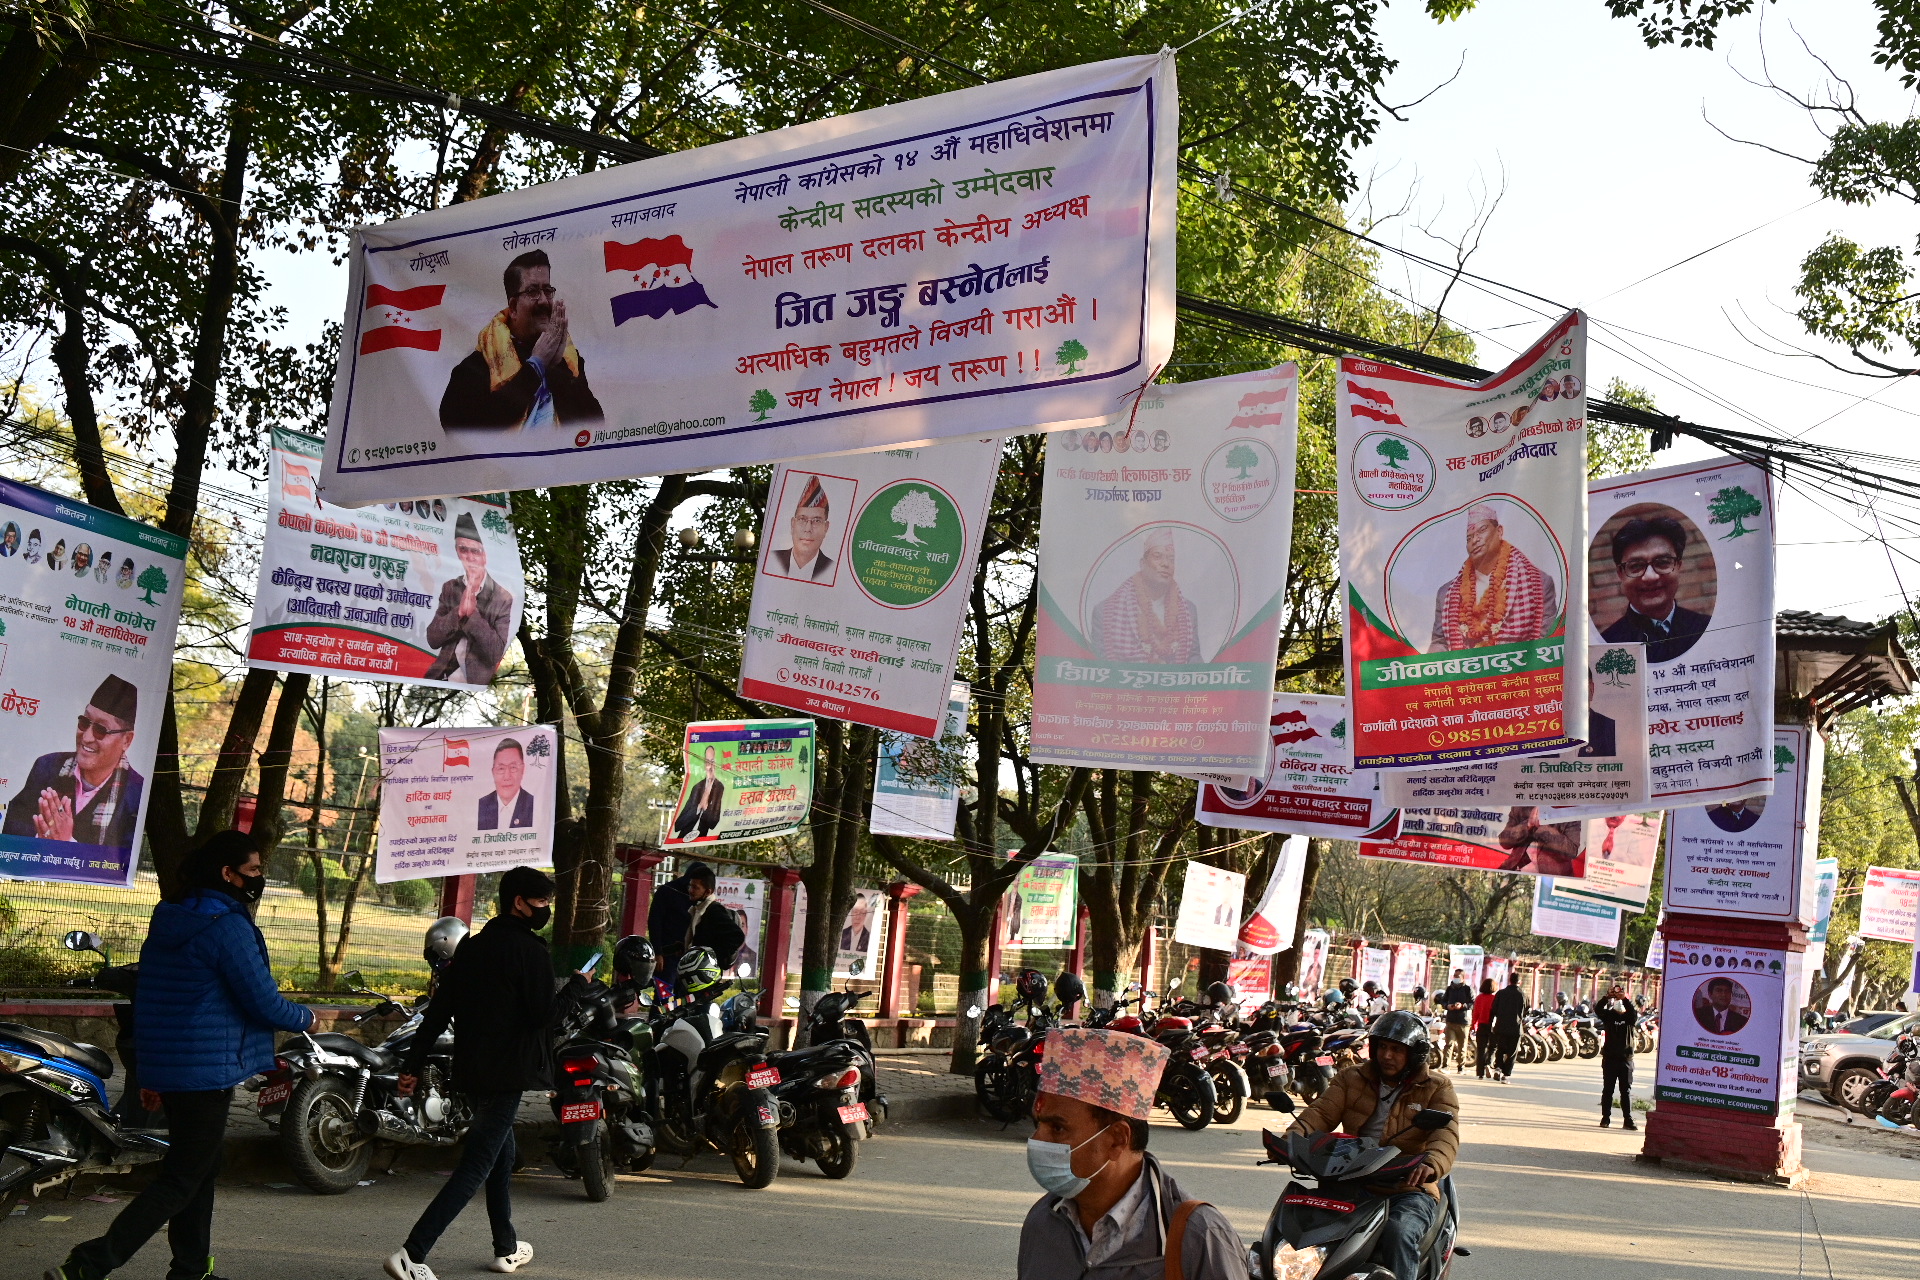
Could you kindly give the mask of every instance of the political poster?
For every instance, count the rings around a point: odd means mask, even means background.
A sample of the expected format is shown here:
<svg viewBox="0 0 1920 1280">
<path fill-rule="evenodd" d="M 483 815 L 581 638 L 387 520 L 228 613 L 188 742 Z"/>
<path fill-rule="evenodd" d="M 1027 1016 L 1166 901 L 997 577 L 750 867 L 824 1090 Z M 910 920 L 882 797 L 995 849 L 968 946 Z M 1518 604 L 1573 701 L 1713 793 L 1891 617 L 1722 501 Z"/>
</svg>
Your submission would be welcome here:
<svg viewBox="0 0 1920 1280">
<path fill-rule="evenodd" d="M 1584 876 L 1587 857 L 1583 819 L 1559 819 L 1553 810 L 1535 806 L 1467 805 L 1399 810 L 1398 835 L 1386 840 L 1361 839 L 1358 851 L 1363 858 L 1422 863 L 1445 868 L 1474 869 L 1578 879 Z"/>
<path fill-rule="evenodd" d="M 1272 998 L 1272 961 L 1267 955 L 1237 955 L 1229 961 L 1227 981 L 1244 1012 Z"/>
<path fill-rule="evenodd" d="M 1301 993 L 1319 992 L 1327 985 L 1326 968 L 1331 945 L 1331 935 L 1324 929 L 1307 929 L 1302 937 L 1296 980 L 1296 984 Z"/>
<path fill-rule="evenodd" d="M 185 583 L 187 539 L 44 490 L 0 478 L 0 715 L 5 748 L 0 751 L 0 876 L 90 884 L 129 885 L 134 878 L 170 681 L 176 631 Z"/>
<path fill-rule="evenodd" d="M 1176 918 L 1173 940 L 1182 944 L 1208 949 L 1231 951 L 1236 947 L 1246 877 L 1242 874 L 1190 860 L 1186 865 L 1184 886 Z"/>
<path fill-rule="evenodd" d="M 1158 386 L 1125 401 L 1095 430 L 1054 434 L 1048 445 L 1038 574 L 1040 595 L 1030 753 L 1037 762 L 1265 777 L 1268 769 L 1270 704 L 1291 540 L 1298 401 L 1297 366 L 1276 369 L 1192 383 Z"/>
<path fill-rule="evenodd" d="M 798 718 L 699 722 L 687 725 L 683 742 L 683 783 L 670 826 L 661 843 L 667 849 L 769 838 L 794 833 L 810 809 L 814 775 L 814 721 Z"/>
<path fill-rule="evenodd" d="M 1858 933 L 1861 937 L 1899 942 L 1913 941 L 1916 931 L 1916 921 L 1920 914 L 1920 871 L 1869 866 L 1863 885 Z"/>
<path fill-rule="evenodd" d="M 1353 356 L 1339 362 L 1337 426 L 1342 576 L 1347 586 L 1346 661 L 1356 767 L 1363 769 L 1427 768 L 1558 750 L 1586 739 L 1586 703 L 1577 686 L 1586 661 L 1586 564 L 1579 552 L 1585 542 L 1586 318 L 1572 311 L 1501 372 L 1478 384 L 1463 384 Z"/>
<path fill-rule="evenodd" d="M 1496 990 L 1507 985 L 1512 963 L 1509 959 L 1500 957 L 1486 957 L 1482 976 L 1494 982 Z M 1476 982 L 1472 984 L 1477 992 L 1479 984 Z"/>
<path fill-rule="evenodd" d="M 1045 72 L 740 138 L 470 201 L 351 233 L 349 287 L 322 481 L 327 501 L 350 504 L 706 470 L 1098 420 L 1165 362 L 1173 344 L 1177 93 L 1170 51 Z"/>
<path fill-rule="evenodd" d="M 1306 836 L 1291 836 L 1281 843 L 1268 883 L 1256 908 L 1241 924 L 1238 941 L 1244 951 L 1259 955 L 1275 954 L 1291 948 L 1298 921 L 1308 849 Z"/>
<path fill-rule="evenodd" d="M 531 725 L 508 728 L 381 728 L 378 734 L 381 765 L 380 822 L 375 869 L 377 883 L 500 871 L 519 865 L 544 867 L 553 865 L 554 808 L 559 742 L 552 726 Z"/>
<path fill-rule="evenodd" d="M 937 738 L 883 730 L 879 738 L 869 826 L 873 834 L 946 841 L 953 839 L 962 783 L 957 752 L 964 745 L 971 686 L 959 683 L 951 685 L 945 721 Z"/>
<path fill-rule="evenodd" d="M 1826 943 L 1833 904 L 1837 893 L 1838 881 L 1838 858 L 1822 858 L 1815 861 L 1816 895 L 1816 916 L 1814 924 L 1809 928 L 1807 937 L 1810 947 L 1818 947 Z"/>
<path fill-rule="evenodd" d="M 1073 947 L 1078 923 L 1077 876 L 1078 857 L 1074 854 L 1043 853 L 1021 869 L 1011 889 L 1005 916 L 1008 926 L 1007 944 L 1036 949 Z"/>
<path fill-rule="evenodd" d="M 1393 953 L 1390 947 L 1362 948 L 1362 970 L 1359 980 L 1363 986 L 1368 982 L 1372 982 L 1378 990 L 1386 992 L 1391 980 Z"/>
<path fill-rule="evenodd" d="M 935 449 L 905 449 L 777 467 L 771 480 L 740 673 L 741 694 L 763 703 L 929 738 L 938 737 L 950 697 L 955 656 L 967 615 L 968 592 L 1001 455 L 998 438 L 954 442 Z"/>
<path fill-rule="evenodd" d="M 1465 981 L 1477 991 L 1481 980 L 1486 974 L 1487 958 L 1483 947 L 1476 945 L 1455 945 L 1448 946 L 1448 964 L 1449 974 L 1456 970 L 1465 971 Z"/>
<path fill-rule="evenodd" d="M 1204 825 L 1344 839 L 1391 836 L 1394 813 L 1381 799 L 1381 772 L 1353 769 L 1346 698 L 1273 692 L 1269 717 L 1270 763 L 1266 774 L 1240 787 L 1205 782 L 1197 788 L 1195 820 Z"/>
<path fill-rule="evenodd" d="M 1823 768 L 1823 738 L 1802 725 L 1782 725 L 1774 730 L 1770 762 L 1775 778 L 1771 794 L 1694 805 L 1674 810 L 1665 880 L 1665 905 L 1669 911 L 1753 919 L 1811 923 L 1816 909 L 1812 842 L 1817 840 Z"/>
<path fill-rule="evenodd" d="M 1591 644 L 1644 642 L 1649 678 L 1648 722 L 1654 802 L 1678 808 L 1770 794 L 1774 783 L 1774 512 L 1769 475 L 1752 464 L 1721 458 L 1593 482 L 1588 492 L 1592 534 L 1587 553 Z"/>
<path fill-rule="evenodd" d="M 1665 813 L 1660 811 L 1586 819 L 1583 825 L 1583 841 L 1586 855 L 1582 879 L 1555 879 L 1554 890 L 1560 895 L 1586 898 L 1637 913 L 1646 909 Z"/>
<path fill-rule="evenodd" d="M 521 558 L 505 494 L 401 502 L 351 509 L 320 502 L 319 467 L 324 441 L 277 427 L 271 435 L 268 511 L 247 652 L 249 666 L 452 688 L 490 685 L 518 631 L 526 596 Z"/>
<path fill-rule="evenodd" d="M 716 878 L 714 896 L 715 906 L 733 914 L 744 935 L 744 941 L 731 958 L 722 958 L 724 967 L 730 972 L 742 976 L 759 974 L 761 966 L 762 924 L 769 886 L 767 880 L 721 876 Z"/>
<path fill-rule="evenodd" d="M 874 979 L 879 975 L 887 915 L 887 898 L 883 889 L 857 888 L 836 940 L 833 976 L 837 981 L 855 978 Z M 801 973 L 807 918 L 807 893 L 804 884 L 794 886 L 795 912 L 789 940 L 787 967 L 791 973 Z"/>
<path fill-rule="evenodd" d="M 1621 908 L 1588 898 L 1572 896 L 1555 891 L 1559 881 L 1550 876 L 1540 876 L 1536 882 L 1531 917 L 1530 930 L 1534 935 L 1564 939 L 1609 948 L 1617 947 L 1620 933 Z"/>
<path fill-rule="evenodd" d="M 1392 993 L 1396 995 L 1411 994 L 1415 987 L 1425 987 L 1428 963 L 1428 949 L 1423 945 L 1412 943 L 1396 943 L 1393 948 L 1393 966 Z"/>
<path fill-rule="evenodd" d="M 1797 966 L 1788 972 L 1798 953 L 1670 939 L 1664 953 L 1663 994 L 1655 1082 L 1655 1099 L 1768 1116 L 1792 1105 L 1795 1090 L 1788 1074 L 1798 1069 L 1790 1044 L 1795 1030 L 1784 1014 L 1786 993 L 1799 989 Z"/>
<path fill-rule="evenodd" d="M 1589 647 L 1588 740 L 1579 747 L 1548 755 L 1496 758 L 1434 771 L 1385 771 L 1381 791 L 1389 805 L 1428 807 L 1437 804 L 1491 804 L 1553 806 L 1559 819 L 1627 812 L 1650 805 L 1651 793 L 1646 728 L 1646 696 L 1644 645 L 1611 643 Z"/>
</svg>

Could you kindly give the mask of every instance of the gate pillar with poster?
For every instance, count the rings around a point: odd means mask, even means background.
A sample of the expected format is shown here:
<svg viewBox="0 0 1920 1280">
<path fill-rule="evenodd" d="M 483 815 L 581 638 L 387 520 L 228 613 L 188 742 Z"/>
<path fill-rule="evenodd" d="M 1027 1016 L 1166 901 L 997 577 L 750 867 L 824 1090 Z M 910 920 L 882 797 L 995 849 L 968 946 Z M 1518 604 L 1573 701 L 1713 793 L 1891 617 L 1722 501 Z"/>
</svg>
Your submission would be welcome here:
<svg viewBox="0 0 1920 1280">
<path fill-rule="evenodd" d="M 921 891 L 919 886 L 905 881 L 896 881 L 885 886 L 889 902 L 879 1007 L 880 1019 L 890 1019 L 913 1015 L 913 1008 L 902 1009 L 902 984 L 905 968 L 907 929 L 909 921 L 909 900 Z"/>
<path fill-rule="evenodd" d="M 667 856 L 662 850 L 642 845 L 616 845 L 615 853 L 622 869 L 623 887 L 618 936 L 623 937 L 646 933 L 654 884 L 654 870 Z"/>
<path fill-rule="evenodd" d="M 787 959 L 791 945 L 795 913 L 795 888 L 800 882 L 801 874 L 798 868 L 778 867 L 767 871 L 771 887 L 768 897 L 768 914 L 763 949 L 762 990 L 758 1013 L 763 1020 L 774 1020 L 783 1017 L 787 971 Z"/>
</svg>

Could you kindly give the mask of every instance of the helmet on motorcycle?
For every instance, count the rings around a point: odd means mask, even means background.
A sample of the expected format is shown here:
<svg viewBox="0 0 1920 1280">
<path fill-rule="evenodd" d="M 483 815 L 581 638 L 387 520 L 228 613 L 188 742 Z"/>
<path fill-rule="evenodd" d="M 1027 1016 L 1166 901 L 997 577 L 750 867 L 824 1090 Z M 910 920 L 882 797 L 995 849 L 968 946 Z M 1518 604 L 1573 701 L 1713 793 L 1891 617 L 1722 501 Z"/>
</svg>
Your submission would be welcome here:
<svg viewBox="0 0 1920 1280">
<path fill-rule="evenodd" d="M 677 976 L 680 987 L 689 995 L 696 995 L 718 987 L 725 981 L 720 966 L 711 951 L 703 947 L 694 947 L 682 954 L 677 964 Z"/>
<path fill-rule="evenodd" d="M 1387 1041 L 1403 1045 L 1408 1053 L 1408 1070 L 1417 1070 L 1424 1065 L 1431 1049 L 1431 1036 L 1424 1020 L 1409 1010 L 1399 1010 L 1383 1014 L 1372 1023 L 1368 1030 L 1370 1053 L 1375 1042 Z"/>
<path fill-rule="evenodd" d="M 1336 1008 L 1345 1003 L 1345 997 L 1339 989 L 1325 992 L 1322 998 L 1323 1005 L 1329 1009 Z"/>
<path fill-rule="evenodd" d="M 1350 996 L 1358 989 L 1354 981 L 1350 978 L 1341 979 L 1338 985 L 1338 989 L 1343 997 Z"/>
<path fill-rule="evenodd" d="M 437 971 L 450 962 L 460 942 L 470 931 L 468 924 L 456 916 L 445 916 L 433 921 L 426 931 L 423 956 L 431 969 Z"/>
<path fill-rule="evenodd" d="M 1036 969 L 1029 968 L 1021 971 L 1016 980 L 1016 990 L 1020 998 L 1031 1004 L 1043 1003 L 1048 993 L 1048 982 L 1045 975 Z"/>
<path fill-rule="evenodd" d="M 1064 1008 L 1070 1008 L 1074 1005 L 1085 1000 L 1086 996 L 1085 984 L 1079 975 L 1064 969 L 1054 980 L 1053 991 L 1056 998 Z"/>
<path fill-rule="evenodd" d="M 615 947 L 613 958 L 615 973 L 643 986 L 651 982 L 656 967 L 657 957 L 654 948 L 644 936 L 630 935 L 619 940 Z"/>
<path fill-rule="evenodd" d="M 1207 986 L 1206 995 L 1208 1003 L 1216 1006 L 1234 1003 L 1236 997 L 1233 988 L 1225 982 L 1217 981 Z"/>
</svg>

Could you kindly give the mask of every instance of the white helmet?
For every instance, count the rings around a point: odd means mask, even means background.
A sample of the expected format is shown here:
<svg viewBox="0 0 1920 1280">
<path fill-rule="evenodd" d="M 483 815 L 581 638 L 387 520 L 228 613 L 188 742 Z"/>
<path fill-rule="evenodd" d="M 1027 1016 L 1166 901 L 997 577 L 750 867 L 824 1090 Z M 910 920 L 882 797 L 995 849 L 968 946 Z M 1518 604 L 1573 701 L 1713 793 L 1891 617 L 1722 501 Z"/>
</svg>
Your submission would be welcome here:
<svg viewBox="0 0 1920 1280">
<path fill-rule="evenodd" d="M 430 968 L 436 972 L 450 962 L 460 942 L 470 931 L 468 924 L 456 916 L 443 916 L 432 923 L 426 931 L 423 955 Z"/>
</svg>

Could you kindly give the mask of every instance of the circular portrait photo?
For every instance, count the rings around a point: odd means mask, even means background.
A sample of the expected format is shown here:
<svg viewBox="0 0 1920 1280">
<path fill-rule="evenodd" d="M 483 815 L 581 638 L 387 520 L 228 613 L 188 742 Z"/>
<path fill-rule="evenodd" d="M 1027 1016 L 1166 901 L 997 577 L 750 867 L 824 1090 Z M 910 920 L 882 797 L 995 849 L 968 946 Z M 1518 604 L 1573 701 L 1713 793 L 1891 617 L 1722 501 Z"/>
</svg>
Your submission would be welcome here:
<svg viewBox="0 0 1920 1280">
<path fill-rule="evenodd" d="M 1721 830 L 1731 833 L 1745 832 L 1760 819 L 1766 804 L 1766 797 L 1760 796 L 1705 806 L 1706 816 L 1711 823 Z"/>
<path fill-rule="evenodd" d="M 1693 992 L 1691 1003 L 1692 1013 L 1701 1029 L 1715 1035 L 1735 1035 L 1746 1026 L 1752 1015 L 1752 1000 L 1746 988 L 1731 976 L 1716 974 L 1700 983 Z"/>
<path fill-rule="evenodd" d="M 1131 430 L 1116 434 L 1114 441 L 1115 450 L 1120 453 L 1128 453 L 1134 449 L 1137 438 Z"/>
<path fill-rule="evenodd" d="M 444 522 L 447 517 L 447 507 L 444 499 L 435 498 L 431 504 L 431 513 L 434 520 Z"/>
<path fill-rule="evenodd" d="M 1481 438 L 1486 434 L 1488 427 L 1486 417 L 1475 415 L 1468 420 L 1466 431 L 1469 438 Z"/>
<path fill-rule="evenodd" d="M 1490 429 L 1496 435 L 1503 434 L 1510 429 L 1512 423 L 1507 412 L 1495 412 L 1490 418 Z"/>
<path fill-rule="evenodd" d="M 1152 434 L 1152 447 L 1154 452 L 1165 452 L 1170 446 L 1170 434 L 1164 429 L 1156 429 Z"/>
<path fill-rule="evenodd" d="M 1661 504 L 1641 503 L 1621 509 L 1600 525 L 1589 548 L 1589 610 L 1602 641 L 1646 643 L 1648 664 L 1670 663 L 1690 651 L 1710 624 L 1717 595 L 1717 570 L 1709 542 L 1688 517 L 1676 509 Z"/>
<path fill-rule="evenodd" d="M 1214 790 L 1223 802 L 1233 808 L 1247 808 L 1253 806 L 1267 790 L 1267 778 L 1250 778 L 1247 787 L 1237 788 L 1220 785 L 1215 785 Z"/>
<path fill-rule="evenodd" d="M 1583 384 L 1577 376 L 1568 373 L 1560 381 L 1560 393 L 1563 398 L 1570 398 L 1578 396 L 1583 391 Z"/>
<path fill-rule="evenodd" d="M 1554 379 L 1546 379 L 1538 394 L 1539 401 L 1549 402 L 1559 399 L 1561 392 L 1561 387 L 1559 381 Z"/>
<path fill-rule="evenodd" d="M 1510 423 L 1515 428 L 1521 427 L 1532 412 L 1532 406 L 1523 404 L 1512 410 L 1510 416 Z"/>
<path fill-rule="evenodd" d="M 8 521 L 0 531 L 0 558 L 13 557 L 22 549 L 22 530 L 16 522 Z"/>
<path fill-rule="evenodd" d="M 1389 557 L 1386 572 L 1387 620 L 1397 634 L 1428 652 L 1446 652 L 1540 639 L 1552 634 L 1560 611 L 1565 573 L 1564 559 L 1544 521 L 1529 506 L 1511 498 L 1492 498 L 1431 520 L 1412 531 Z"/>
<path fill-rule="evenodd" d="M 83 541 L 75 546 L 72 557 L 72 571 L 75 577 L 84 577 L 91 571 L 93 564 L 93 550 L 90 544 Z"/>
<path fill-rule="evenodd" d="M 1082 590 L 1079 613 L 1084 632 L 1098 659 L 1117 662 L 1177 665 L 1212 662 L 1237 627 L 1236 606 L 1240 592 L 1234 563 L 1225 545 L 1208 532 L 1184 524 L 1162 523 L 1142 526 L 1114 543 L 1099 557 Z"/>
<path fill-rule="evenodd" d="M 1078 452 L 1081 448 L 1081 434 L 1073 431 L 1058 433 L 1057 440 L 1061 449 L 1067 452 Z"/>
</svg>

